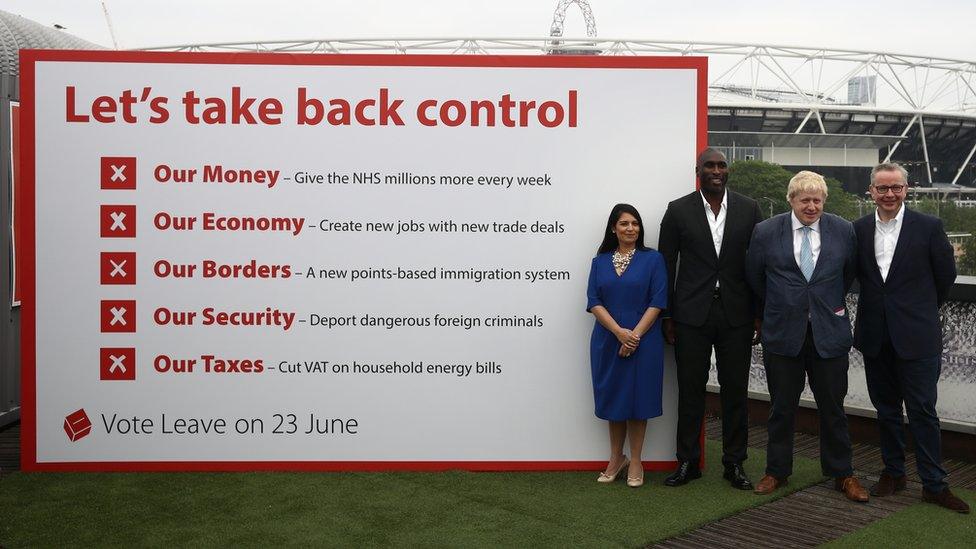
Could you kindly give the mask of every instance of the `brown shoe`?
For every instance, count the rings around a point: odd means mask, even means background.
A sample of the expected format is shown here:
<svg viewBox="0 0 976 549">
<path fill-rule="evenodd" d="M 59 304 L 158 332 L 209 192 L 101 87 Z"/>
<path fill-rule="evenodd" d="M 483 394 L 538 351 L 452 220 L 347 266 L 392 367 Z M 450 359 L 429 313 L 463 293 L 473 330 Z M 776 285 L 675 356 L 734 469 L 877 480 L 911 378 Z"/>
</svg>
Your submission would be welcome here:
<svg viewBox="0 0 976 549">
<path fill-rule="evenodd" d="M 904 490 L 906 486 L 906 476 L 896 477 L 892 476 L 887 473 L 882 473 L 879 478 L 878 482 L 873 485 L 870 492 L 870 496 L 881 497 L 890 496 L 897 492 Z"/>
<path fill-rule="evenodd" d="M 923 501 L 936 504 L 947 509 L 960 513 L 967 514 L 970 512 L 970 507 L 967 503 L 956 496 L 947 487 L 940 493 L 927 492 L 923 487 L 922 494 Z"/>
<path fill-rule="evenodd" d="M 869 495 L 867 491 L 854 476 L 835 478 L 834 485 L 835 489 L 844 493 L 845 497 L 851 501 L 860 502 L 869 502 Z"/>
<path fill-rule="evenodd" d="M 770 475 L 765 475 L 756 486 L 754 493 L 761 495 L 766 495 L 770 494 L 779 488 L 788 484 L 788 478 L 779 479 Z"/>
</svg>

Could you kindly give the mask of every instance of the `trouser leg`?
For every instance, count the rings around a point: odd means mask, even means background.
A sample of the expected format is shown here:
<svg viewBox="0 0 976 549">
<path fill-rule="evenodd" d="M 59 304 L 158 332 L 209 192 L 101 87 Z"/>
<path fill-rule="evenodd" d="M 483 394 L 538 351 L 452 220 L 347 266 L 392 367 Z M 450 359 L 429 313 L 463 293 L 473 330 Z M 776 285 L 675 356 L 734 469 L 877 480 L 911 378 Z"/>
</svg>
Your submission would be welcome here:
<svg viewBox="0 0 976 549">
<path fill-rule="evenodd" d="M 941 492 L 948 485 L 945 481 L 946 472 L 942 466 L 941 451 L 941 437 L 940 424 L 936 409 L 937 393 L 937 384 L 941 370 L 941 356 L 912 360 L 896 359 L 901 376 L 906 408 L 909 420 L 909 427 L 914 441 L 917 469 L 926 490 L 935 493 Z"/>
<path fill-rule="evenodd" d="M 766 474 L 782 479 L 792 475 L 795 415 L 801 393 L 804 387 L 805 375 L 803 363 L 800 357 L 790 357 L 764 352 L 764 365 L 771 402 L 767 426 L 768 434 Z"/>
<path fill-rule="evenodd" d="M 712 339 L 712 330 L 708 321 L 702 328 L 675 322 L 676 339 L 675 350 L 679 394 L 678 399 L 678 419 L 676 441 L 676 456 L 679 461 L 699 462 L 701 455 L 701 433 L 705 404 L 705 391 L 711 359 Z"/>
<path fill-rule="evenodd" d="M 806 363 L 811 388 L 817 404 L 820 421 L 820 452 L 823 475 L 838 478 L 853 475 L 852 458 L 852 450 L 848 426 L 848 420 L 843 406 L 848 387 L 848 355 L 832 358 L 824 359 L 811 352 Z"/>
<path fill-rule="evenodd" d="M 864 356 L 866 382 L 871 401 L 877 412 L 882 459 L 885 465 L 884 472 L 894 477 L 901 477 L 905 475 L 905 439 L 903 419 L 903 402 L 902 385 L 897 371 L 896 356 L 887 338 L 878 355 L 874 357 Z"/>
<path fill-rule="evenodd" d="M 748 382 L 751 359 L 752 339 L 753 328 L 751 324 L 736 327 L 728 326 L 722 314 L 722 325 L 724 329 L 720 329 L 716 335 L 715 350 L 722 411 L 723 439 L 723 464 L 742 463 L 747 457 L 748 418 Z"/>
</svg>

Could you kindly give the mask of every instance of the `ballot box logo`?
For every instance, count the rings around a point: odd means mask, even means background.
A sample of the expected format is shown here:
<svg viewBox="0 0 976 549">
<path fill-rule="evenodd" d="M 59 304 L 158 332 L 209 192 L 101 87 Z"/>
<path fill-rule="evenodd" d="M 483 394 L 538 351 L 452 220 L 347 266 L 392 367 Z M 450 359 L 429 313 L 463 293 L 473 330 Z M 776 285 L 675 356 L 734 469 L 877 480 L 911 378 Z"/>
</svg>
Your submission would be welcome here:
<svg viewBox="0 0 976 549">
<path fill-rule="evenodd" d="M 100 348 L 100 380 L 107 381 L 134 381 L 136 375 L 135 348 L 113 348 Z"/>
<path fill-rule="evenodd" d="M 101 332 L 106 333 L 131 333 L 136 331 L 136 300 L 102 300 L 100 318 Z"/>
<path fill-rule="evenodd" d="M 70 441 L 75 442 L 90 434 L 92 428 L 92 424 L 84 409 L 80 409 L 65 417 L 63 427 Z"/>
<path fill-rule="evenodd" d="M 100 221 L 101 237 L 106 238 L 132 238 L 136 236 L 136 209 L 135 205 L 102 205 L 100 211 Z"/>
<path fill-rule="evenodd" d="M 136 187 L 137 176 L 136 171 L 136 157 L 101 157 L 101 166 L 100 175 L 101 189 L 110 190 L 134 190 Z"/>
<path fill-rule="evenodd" d="M 102 285 L 132 285 L 136 283 L 136 252 L 101 252 L 100 259 L 100 281 Z"/>
</svg>

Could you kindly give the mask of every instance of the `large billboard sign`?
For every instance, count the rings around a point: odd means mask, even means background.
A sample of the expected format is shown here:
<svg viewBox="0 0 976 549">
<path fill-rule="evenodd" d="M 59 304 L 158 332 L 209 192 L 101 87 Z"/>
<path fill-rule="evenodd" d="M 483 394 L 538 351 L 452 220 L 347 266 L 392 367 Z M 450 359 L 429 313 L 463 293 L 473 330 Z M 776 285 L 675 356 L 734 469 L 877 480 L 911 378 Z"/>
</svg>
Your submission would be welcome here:
<svg viewBox="0 0 976 549">
<path fill-rule="evenodd" d="M 168 470 L 599 469 L 606 457 L 606 425 L 594 417 L 588 350 L 593 318 L 584 311 L 587 273 L 612 204 L 629 201 L 641 209 L 650 245 L 668 201 L 694 188 L 694 157 L 705 144 L 705 60 L 700 58 L 305 55 L 24 51 L 21 56 L 24 196 L 17 208 L 23 229 L 24 470 Z M 664 416 L 650 422 L 646 457 L 651 468 L 673 464 L 675 397 L 673 369 L 667 368 Z"/>
</svg>

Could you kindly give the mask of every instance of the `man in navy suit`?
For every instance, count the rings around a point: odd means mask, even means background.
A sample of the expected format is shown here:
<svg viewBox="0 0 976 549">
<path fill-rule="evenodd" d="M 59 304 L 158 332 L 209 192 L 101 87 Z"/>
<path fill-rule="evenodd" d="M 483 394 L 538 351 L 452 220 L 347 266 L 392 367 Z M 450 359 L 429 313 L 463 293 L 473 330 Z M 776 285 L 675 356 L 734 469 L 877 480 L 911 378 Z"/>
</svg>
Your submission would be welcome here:
<svg viewBox="0 0 976 549">
<path fill-rule="evenodd" d="M 823 177 L 813 172 L 802 171 L 790 180 L 787 196 L 793 211 L 778 215 L 756 226 L 748 250 L 746 268 L 747 280 L 763 304 L 762 337 L 763 354 L 771 405 L 769 418 L 766 475 L 756 486 L 755 493 L 768 494 L 785 484 L 792 471 L 795 414 L 807 376 L 817 405 L 820 419 L 820 454 L 823 473 L 835 479 L 835 487 L 853 501 L 866 502 L 869 495 L 853 475 L 852 454 L 847 418 L 843 407 L 848 385 L 848 355 L 852 342 L 850 321 L 846 311 L 845 296 L 856 274 L 856 241 L 851 223 L 835 215 L 822 213 L 828 189 Z"/>
<path fill-rule="evenodd" d="M 937 384 L 941 369 L 942 338 L 939 308 L 946 298 L 956 276 L 953 252 L 940 219 L 907 209 L 904 205 L 907 187 L 907 172 L 898 164 L 886 163 L 873 168 L 869 190 L 877 206 L 876 212 L 857 220 L 854 225 L 859 245 L 858 276 L 860 291 L 854 345 L 863 354 L 869 395 L 878 413 L 882 455 L 885 467 L 871 493 L 882 498 L 906 488 L 905 447 L 902 405 L 907 409 L 910 429 L 914 440 L 918 473 L 923 483 L 922 499 L 961 513 L 969 513 L 968 504 L 952 494 L 945 481 L 946 473 L 941 464 L 940 424 L 936 409 Z"/>
</svg>

